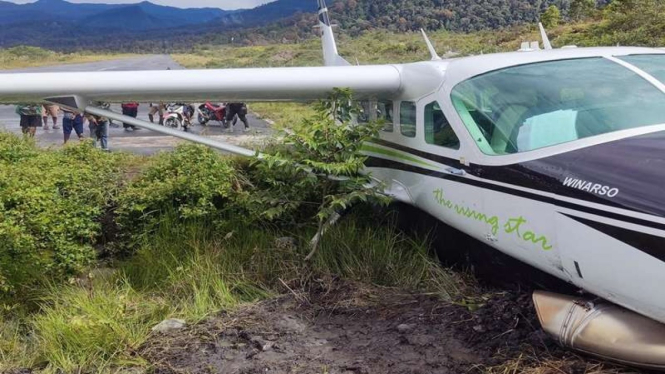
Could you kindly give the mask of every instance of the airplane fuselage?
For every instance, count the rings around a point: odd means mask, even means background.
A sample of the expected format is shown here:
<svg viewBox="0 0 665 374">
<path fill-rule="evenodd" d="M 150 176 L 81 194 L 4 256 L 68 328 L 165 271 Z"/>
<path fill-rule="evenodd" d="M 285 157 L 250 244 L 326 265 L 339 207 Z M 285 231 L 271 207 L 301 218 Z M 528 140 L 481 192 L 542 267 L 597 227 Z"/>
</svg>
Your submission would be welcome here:
<svg viewBox="0 0 665 374">
<path fill-rule="evenodd" d="M 451 226 L 509 255 L 596 295 L 661 322 L 665 322 L 665 296 L 659 289 L 665 281 L 665 106 L 665 88 L 659 71 L 641 70 L 638 65 L 650 56 L 665 67 L 665 54 L 657 49 L 600 48 L 516 53 L 420 63 L 432 65 L 425 69 L 416 64 L 400 67 L 416 81 L 424 78 L 418 73 L 428 71 L 431 87 L 436 80 L 437 88 L 431 92 L 402 90 L 403 94 L 390 98 L 379 98 L 369 106 L 389 124 L 375 141 L 365 146 L 368 171 L 387 186 L 386 193 L 401 201 L 418 207 Z"/>
</svg>

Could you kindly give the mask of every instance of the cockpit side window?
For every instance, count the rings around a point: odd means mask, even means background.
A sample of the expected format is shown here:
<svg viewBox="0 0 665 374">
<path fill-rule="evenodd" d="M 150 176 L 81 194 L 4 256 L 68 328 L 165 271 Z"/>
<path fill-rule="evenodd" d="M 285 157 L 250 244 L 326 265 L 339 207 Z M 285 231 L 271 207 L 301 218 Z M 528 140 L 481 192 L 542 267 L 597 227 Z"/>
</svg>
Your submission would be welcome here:
<svg viewBox="0 0 665 374">
<path fill-rule="evenodd" d="M 460 141 L 440 107 L 438 102 L 434 101 L 425 106 L 424 114 L 425 132 L 425 137 L 426 143 L 454 149 L 460 149 Z"/>
<path fill-rule="evenodd" d="M 665 123 L 665 94 L 631 70 L 604 58 L 586 58 L 538 63 L 507 68 L 472 78 L 457 85 L 452 92 L 453 105 L 483 153 L 491 155 L 510 154 L 529 151 L 606 133 L 633 128 Z"/>
</svg>

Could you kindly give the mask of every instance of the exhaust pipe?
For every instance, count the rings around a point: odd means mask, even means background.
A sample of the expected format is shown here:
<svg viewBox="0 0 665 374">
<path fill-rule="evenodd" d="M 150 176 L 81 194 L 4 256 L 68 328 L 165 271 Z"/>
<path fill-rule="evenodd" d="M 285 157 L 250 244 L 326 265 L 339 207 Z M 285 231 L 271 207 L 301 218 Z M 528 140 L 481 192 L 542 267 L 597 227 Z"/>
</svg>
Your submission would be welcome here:
<svg viewBox="0 0 665 374">
<path fill-rule="evenodd" d="M 665 371 L 665 325 L 619 306 L 605 302 L 595 303 L 566 295 L 537 291 L 532 296 L 541 325 L 546 332 L 556 338 L 560 344 L 578 351 L 604 359 L 632 366 Z"/>
</svg>

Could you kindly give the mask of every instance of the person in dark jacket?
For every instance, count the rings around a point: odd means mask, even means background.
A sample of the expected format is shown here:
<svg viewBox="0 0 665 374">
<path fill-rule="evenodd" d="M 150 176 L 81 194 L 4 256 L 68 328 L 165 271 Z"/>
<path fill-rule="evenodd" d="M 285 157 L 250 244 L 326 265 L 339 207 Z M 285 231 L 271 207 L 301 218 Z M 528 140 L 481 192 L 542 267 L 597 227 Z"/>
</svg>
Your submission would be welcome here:
<svg viewBox="0 0 665 374">
<path fill-rule="evenodd" d="M 238 117 L 242 121 L 244 125 L 244 130 L 245 132 L 249 131 L 249 127 L 248 122 L 246 116 L 248 111 L 246 103 L 228 103 L 226 107 L 226 117 L 225 119 L 227 123 L 233 120 L 234 122 L 229 125 L 229 131 L 232 132 L 234 127 L 235 123 L 234 117 Z"/>
<path fill-rule="evenodd" d="M 100 143 L 102 150 L 106 151 L 110 151 L 108 144 L 109 122 L 108 118 L 94 115 L 86 113 L 86 119 L 88 120 L 91 137 L 96 141 L 94 143 L 96 147 L 98 141 Z M 97 106 L 103 109 L 108 109 L 109 105 L 108 103 L 99 103 Z"/>
<path fill-rule="evenodd" d="M 122 112 L 123 115 L 126 115 L 137 119 L 139 105 L 141 105 L 137 102 L 127 102 L 121 104 Z M 136 130 L 137 130 L 137 127 L 126 123 L 123 123 L 123 128 L 124 126 L 125 131 Z"/>
<path fill-rule="evenodd" d="M 16 109 L 16 113 L 20 115 L 20 125 L 24 136 L 30 137 L 34 137 L 36 132 L 36 128 L 42 126 L 42 111 L 43 109 L 41 104 L 30 103 L 24 104 L 17 105 Z"/>
</svg>

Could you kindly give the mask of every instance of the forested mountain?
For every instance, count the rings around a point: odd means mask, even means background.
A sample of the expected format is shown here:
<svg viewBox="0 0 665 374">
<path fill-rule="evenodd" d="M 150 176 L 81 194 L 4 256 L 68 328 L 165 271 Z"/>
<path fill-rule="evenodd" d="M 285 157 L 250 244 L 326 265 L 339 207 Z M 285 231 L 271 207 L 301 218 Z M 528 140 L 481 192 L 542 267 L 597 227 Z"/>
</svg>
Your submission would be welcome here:
<svg viewBox="0 0 665 374">
<path fill-rule="evenodd" d="M 255 44 L 274 42 L 294 42 L 316 36 L 316 0 L 278 0 L 250 10 L 226 13 L 220 10 L 202 9 L 185 10 L 159 6 L 146 2 L 130 5 L 71 4 L 63 0 L 40 0 L 33 4 L 21 5 L 0 2 L 0 47 L 24 44 L 67 50 L 74 50 L 79 48 L 122 50 L 134 52 L 184 50 L 201 43 L 226 43 Z M 331 16 L 340 34 L 355 36 L 369 30 L 385 30 L 402 32 L 424 28 L 429 30 L 470 31 L 501 28 L 518 24 L 535 23 L 547 8 L 554 4 L 566 18 L 571 0 L 328 0 Z M 30 16 L 17 10 L 30 8 Z M 63 14 L 77 15 L 63 18 Z M 602 6 L 607 0 L 598 0 Z"/>
<path fill-rule="evenodd" d="M 572 0 L 327 0 L 332 20 L 338 27 L 338 33 L 344 35 L 357 36 L 368 30 L 386 30 L 396 32 L 415 31 L 421 28 L 428 30 L 438 30 L 443 29 L 455 32 L 467 32 L 488 29 L 497 29 L 514 25 L 538 22 L 540 15 L 550 6 L 555 5 L 566 17 Z M 221 26 L 201 39 L 209 42 L 228 43 L 232 38 L 245 44 L 256 44 L 280 41 L 292 42 L 309 38 L 318 34 L 315 28 L 317 21 L 314 13 L 300 13 L 258 28 L 228 30 Z M 597 0 L 598 6 L 604 6 L 609 0 Z M 175 35 L 171 42 L 179 44 L 179 37 Z M 272 3 L 277 6 L 281 1 Z"/>
<path fill-rule="evenodd" d="M 224 15 L 211 23 L 209 26 L 239 26 L 248 27 L 267 24 L 277 20 L 293 16 L 298 13 L 314 13 L 317 9 L 317 2 L 314 0 L 279 0 L 258 7 L 253 9 L 242 11 Z"/>
</svg>

